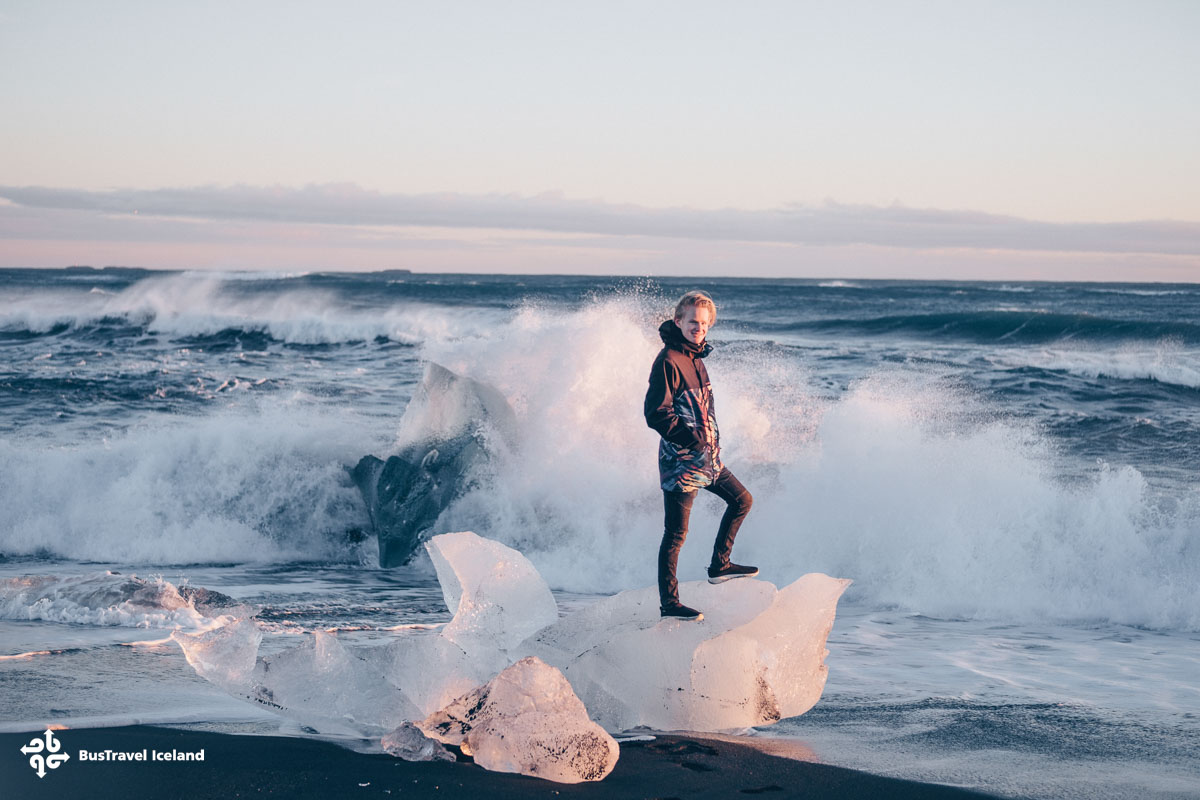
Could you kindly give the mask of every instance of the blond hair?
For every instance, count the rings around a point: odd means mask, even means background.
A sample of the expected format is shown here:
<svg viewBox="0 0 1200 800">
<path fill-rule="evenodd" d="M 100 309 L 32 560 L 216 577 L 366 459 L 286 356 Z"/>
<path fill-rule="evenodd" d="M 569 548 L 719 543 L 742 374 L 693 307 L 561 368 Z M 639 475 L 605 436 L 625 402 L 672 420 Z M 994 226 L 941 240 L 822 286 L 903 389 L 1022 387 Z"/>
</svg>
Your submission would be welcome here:
<svg viewBox="0 0 1200 800">
<path fill-rule="evenodd" d="M 680 298 L 676 305 L 674 319 L 678 320 L 682 318 L 686 310 L 691 307 L 706 308 L 710 311 L 712 318 L 711 322 L 715 322 L 716 318 L 716 307 L 714 302 L 708 294 L 702 291 L 694 290 L 686 293 Z"/>
</svg>

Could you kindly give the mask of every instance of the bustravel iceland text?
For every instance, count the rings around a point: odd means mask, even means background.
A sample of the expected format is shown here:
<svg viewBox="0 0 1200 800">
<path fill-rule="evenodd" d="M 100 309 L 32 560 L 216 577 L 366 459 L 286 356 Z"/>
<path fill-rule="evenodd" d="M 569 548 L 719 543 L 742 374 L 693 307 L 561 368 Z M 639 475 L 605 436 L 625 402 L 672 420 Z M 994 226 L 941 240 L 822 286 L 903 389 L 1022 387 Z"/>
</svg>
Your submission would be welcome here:
<svg viewBox="0 0 1200 800">
<path fill-rule="evenodd" d="M 131 752 L 110 750 L 96 751 L 79 750 L 79 761 L 204 761 L 204 748 L 197 751 L 179 751 L 175 750 L 163 751 L 145 749 Z"/>
</svg>

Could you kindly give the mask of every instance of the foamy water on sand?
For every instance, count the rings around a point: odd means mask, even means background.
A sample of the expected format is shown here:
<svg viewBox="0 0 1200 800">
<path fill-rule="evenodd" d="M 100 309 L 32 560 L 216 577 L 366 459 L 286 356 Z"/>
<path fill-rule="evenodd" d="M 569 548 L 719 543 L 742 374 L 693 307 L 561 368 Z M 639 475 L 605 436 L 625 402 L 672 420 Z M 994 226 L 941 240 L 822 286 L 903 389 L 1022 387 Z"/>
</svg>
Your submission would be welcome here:
<svg viewBox="0 0 1200 800">
<path fill-rule="evenodd" d="M 656 437 L 641 421 L 640 405 L 659 319 L 686 285 L 601 279 L 371 275 L 250 276 L 77 270 L 0 272 L 0 676 L 0 730 L 158 722 L 257 732 L 303 731 L 265 710 L 226 695 L 191 671 L 169 633 L 202 630 L 234 607 L 255 609 L 265 652 L 284 650 L 318 629 L 355 644 L 386 643 L 400 626 L 442 624 L 450 618 L 428 563 L 380 571 L 364 506 L 344 471 L 364 454 L 387 455 L 405 437 L 399 419 L 428 359 L 499 388 L 519 416 L 519 442 L 488 482 L 446 510 L 437 530 L 473 530 L 522 550 L 552 586 L 561 610 L 651 582 L 662 516 L 654 463 Z M 809 713 L 745 735 L 792 737 L 828 763 L 1019 796 L 1088 797 L 1167 796 L 1199 793 L 1200 547 L 1198 384 L 1200 372 L 1200 292 L 1195 287 L 719 281 L 706 283 L 721 307 L 710 360 L 726 459 L 756 496 L 736 552 L 780 587 L 811 571 L 852 579 L 829 641 L 829 679 L 823 699 Z M 709 541 L 720 508 L 702 496 L 693 515 L 692 539 Z M 708 547 L 693 540 L 681 554 L 680 576 L 700 577 Z"/>
</svg>

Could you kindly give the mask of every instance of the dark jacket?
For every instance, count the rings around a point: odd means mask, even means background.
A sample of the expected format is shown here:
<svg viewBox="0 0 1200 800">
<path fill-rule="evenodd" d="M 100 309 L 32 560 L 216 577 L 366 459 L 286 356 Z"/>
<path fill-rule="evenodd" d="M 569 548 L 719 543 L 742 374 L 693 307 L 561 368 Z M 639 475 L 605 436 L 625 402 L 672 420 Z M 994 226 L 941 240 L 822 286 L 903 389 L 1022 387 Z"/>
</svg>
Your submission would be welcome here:
<svg viewBox="0 0 1200 800">
<path fill-rule="evenodd" d="M 694 491 L 709 485 L 721 471 L 719 435 L 709 377 L 702 359 L 712 351 L 712 346 L 706 343 L 700 348 L 686 340 L 673 320 L 666 320 L 658 330 L 665 345 L 652 364 L 644 409 L 647 425 L 660 434 L 659 465 L 661 487 L 667 491 Z"/>
</svg>

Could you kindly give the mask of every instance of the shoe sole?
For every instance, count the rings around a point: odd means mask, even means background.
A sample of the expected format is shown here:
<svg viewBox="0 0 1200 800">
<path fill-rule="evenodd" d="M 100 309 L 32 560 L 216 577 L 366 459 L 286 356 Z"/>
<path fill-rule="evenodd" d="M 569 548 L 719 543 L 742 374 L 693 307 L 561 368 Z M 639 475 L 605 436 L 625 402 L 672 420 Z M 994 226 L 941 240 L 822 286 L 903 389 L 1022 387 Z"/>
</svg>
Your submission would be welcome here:
<svg viewBox="0 0 1200 800">
<path fill-rule="evenodd" d="M 757 576 L 760 572 L 756 571 L 755 572 L 736 575 L 721 576 L 708 578 L 708 582 L 711 584 L 719 584 L 730 580 L 753 577 Z"/>
<path fill-rule="evenodd" d="M 662 620 L 676 620 L 692 622 L 693 621 L 698 622 L 704 619 L 703 612 L 694 617 L 690 617 L 670 616 L 664 615 L 659 618 Z"/>
</svg>

